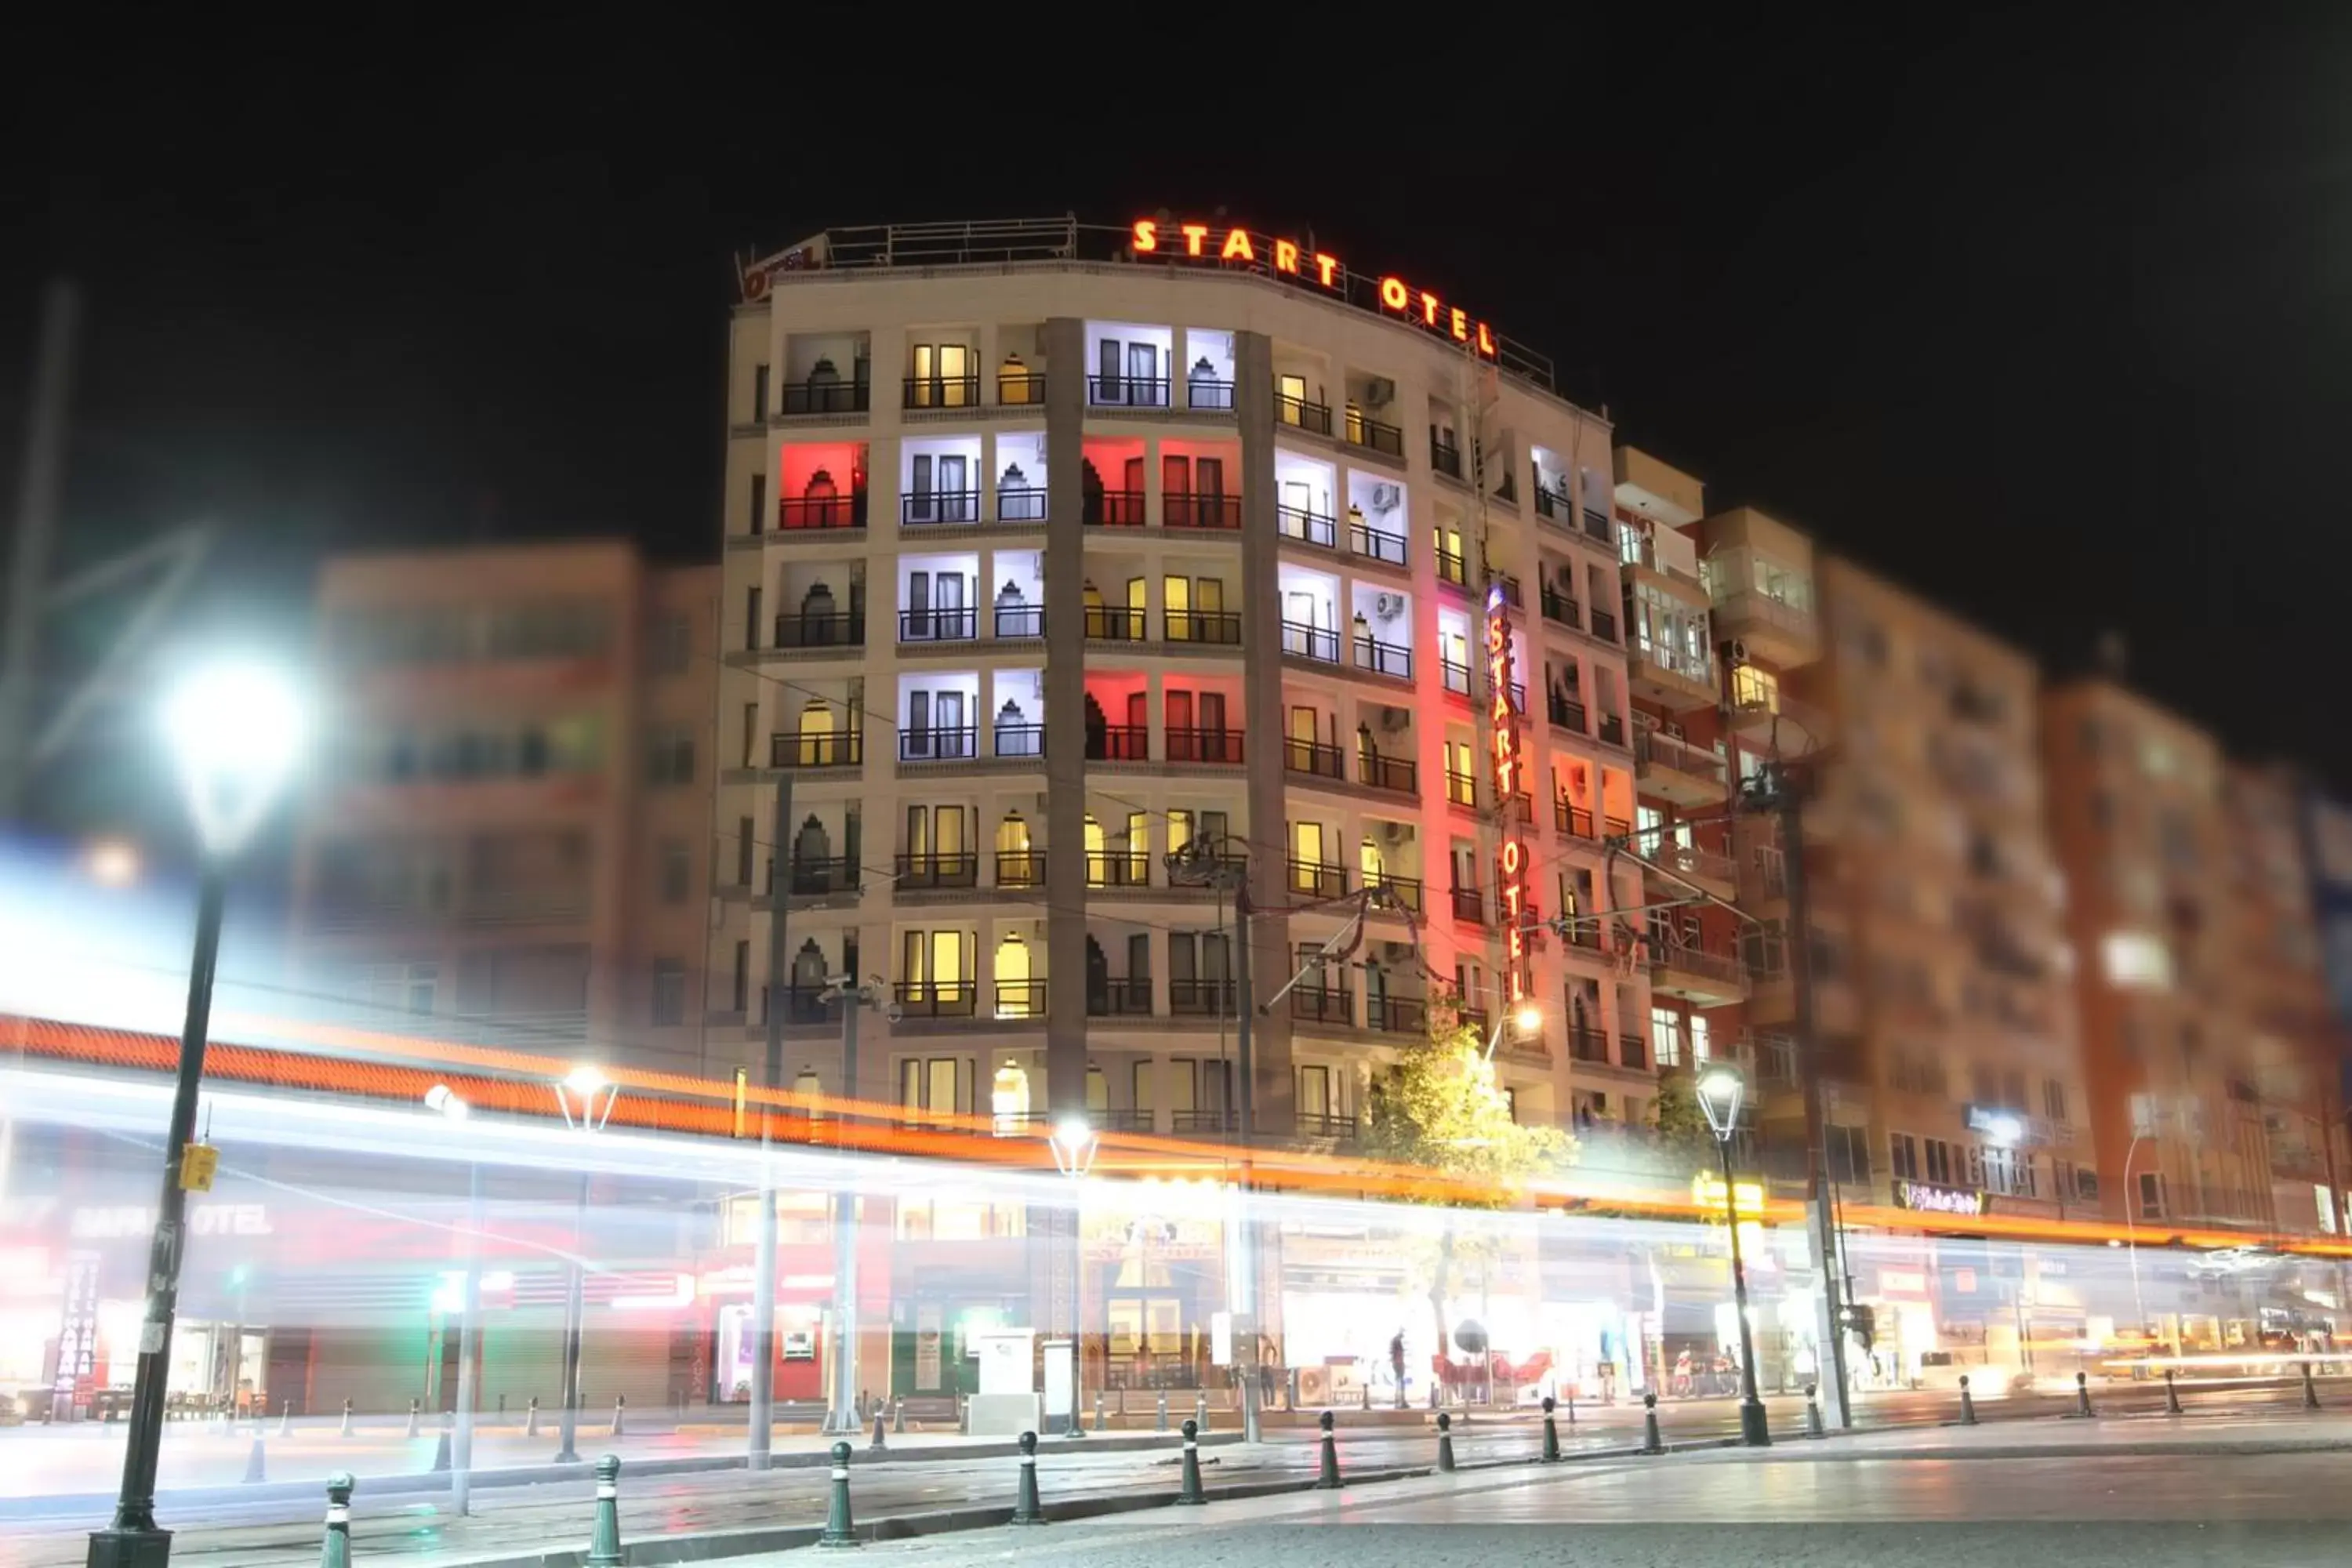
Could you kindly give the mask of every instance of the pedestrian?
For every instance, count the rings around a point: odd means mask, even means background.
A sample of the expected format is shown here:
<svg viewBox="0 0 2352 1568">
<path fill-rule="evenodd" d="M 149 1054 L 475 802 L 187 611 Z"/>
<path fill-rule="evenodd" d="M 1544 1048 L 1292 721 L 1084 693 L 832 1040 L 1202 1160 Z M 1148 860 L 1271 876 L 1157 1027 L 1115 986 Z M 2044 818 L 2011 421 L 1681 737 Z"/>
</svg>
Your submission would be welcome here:
<svg viewBox="0 0 2352 1568">
<path fill-rule="evenodd" d="M 1401 1327 L 1390 1342 L 1388 1354 L 1399 1407 L 1402 1407 L 1406 1398 L 1405 1360 L 1406 1354 L 1403 1331 Z"/>
<path fill-rule="evenodd" d="M 1598 1367 L 1601 1402 L 1604 1406 L 1613 1406 L 1615 1400 L 1614 1395 L 1615 1366 L 1612 1359 L 1602 1359 Z"/>
</svg>

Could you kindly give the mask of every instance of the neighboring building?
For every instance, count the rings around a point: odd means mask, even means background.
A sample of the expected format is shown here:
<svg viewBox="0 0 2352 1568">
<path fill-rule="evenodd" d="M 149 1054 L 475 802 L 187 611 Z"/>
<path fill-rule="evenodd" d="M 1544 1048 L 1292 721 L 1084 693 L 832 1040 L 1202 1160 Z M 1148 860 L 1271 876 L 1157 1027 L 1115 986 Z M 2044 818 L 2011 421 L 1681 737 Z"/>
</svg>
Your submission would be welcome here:
<svg viewBox="0 0 2352 1568">
<path fill-rule="evenodd" d="M 293 931 L 302 987 L 357 1004 L 377 1026 L 613 1063 L 703 1072 L 699 1005 L 708 927 L 717 567 L 652 568 L 625 542 L 598 542 L 341 557 L 322 568 L 318 602 L 325 710 L 331 716 L 299 828 Z"/>
<path fill-rule="evenodd" d="M 1132 234 L 1057 222 L 835 231 L 754 266 L 735 319 L 730 374 L 720 832 L 740 846 L 765 839 L 779 779 L 793 780 L 786 1079 L 840 1089 L 839 1007 L 821 996 L 827 975 L 884 976 L 901 1016 L 865 1023 L 856 1094 L 919 1110 L 1013 1117 L 1084 1105 L 1104 1124 L 1193 1135 L 1231 1126 L 1235 994 L 1230 895 L 1171 883 L 1166 858 L 1195 837 L 1248 866 L 1257 998 L 1305 976 L 1255 1028 L 1257 1110 L 1269 1134 L 1346 1136 L 1382 1054 L 1422 1036 L 1430 998 L 1454 986 L 1482 1025 L 1505 1021 L 1515 973 L 1545 1016 L 1535 1035 L 1503 1026 L 1495 1058 L 1525 1120 L 1644 1116 L 1654 1092 L 1649 984 L 1609 917 L 1642 900 L 1638 868 L 1621 863 L 1612 887 L 1602 835 L 1632 828 L 1635 805 L 1607 425 L 1549 391 L 1548 368 L 1452 307 L 1262 236 L 1243 239 L 1256 263 L 1227 262 L 1223 228 L 1193 258 L 1168 223 L 1145 256 Z M 722 853 L 709 992 L 712 1050 L 761 1075 L 771 871 L 764 853 Z M 1516 802 L 1498 808 L 1486 627 L 1490 593 L 1509 658 L 1504 745 L 1517 730 Z M 1510 953 L 1513 905 L 1531 919 L 1576 912 L 1577 936 Z M 1350 894 L 1387 889 L 1352 937 Z"/>
<path fill-rule="evenodd" d="M 2304 795 L 2303 809 L 2306 864 L 2312 889 L 2315 923 L 2335 1018 L 2340 1030 L 2352 1031 L 2352 808 L 2309 787 Z M 2336 1078 L 2338 1128 L 2344 1126 L 2346 1108 L 2352 1105 L 2352 1051 L 2346 1051 L 2339 1034 Z M 2339 1171 L 2349 1181 L 2352 1173 L 2339 1164 Z"/>
</svg>

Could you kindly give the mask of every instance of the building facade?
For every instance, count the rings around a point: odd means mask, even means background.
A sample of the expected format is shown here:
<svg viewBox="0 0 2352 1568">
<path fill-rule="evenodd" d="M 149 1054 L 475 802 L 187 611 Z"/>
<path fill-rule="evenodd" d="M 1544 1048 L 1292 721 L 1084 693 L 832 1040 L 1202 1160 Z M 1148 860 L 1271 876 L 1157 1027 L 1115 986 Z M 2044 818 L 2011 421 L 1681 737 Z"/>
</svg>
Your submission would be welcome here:
<svg viewBox="0 0 2352 1568">
<path fill-rule="evenodd" d="M 602 542 L 341 557 L 322 567 L 317 613 L 329 723 L 299 823 L 295 868 L 294 961 L 302 989 L 357 1010 L 349 1016 L 394 1032 L 440 1034 L 572 1058 L 705 1072 L 699 1002 L 708 932 L 717 567 L 650 567 L 627 543 Z"/>
</svg>

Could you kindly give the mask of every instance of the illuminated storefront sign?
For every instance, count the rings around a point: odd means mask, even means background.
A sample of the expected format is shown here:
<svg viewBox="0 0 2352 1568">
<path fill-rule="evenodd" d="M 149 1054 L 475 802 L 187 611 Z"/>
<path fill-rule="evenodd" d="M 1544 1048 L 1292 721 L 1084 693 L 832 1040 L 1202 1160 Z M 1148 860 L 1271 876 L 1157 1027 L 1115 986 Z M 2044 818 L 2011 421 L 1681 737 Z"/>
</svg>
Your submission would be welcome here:
<svg viewBox="0 0 2352 1568">
<path fill-rule="evenodd" d="M 1987 1212 L 1987 1198 L 1983 1192 L 1937 1186 L 1917 1182 L 1897 1180 L 1893 1186 L 1893 1198 L 1897 1206 L 1919 1212 L 1961 1215 L 1981 1215 Z"/>
<path fill-rule="evenodd" d="M 1339 258 L 1288 239 L 1265 237 L 1238 227 L 1194 223 L 1168 224 L 1146 217 L 1132 224 L 1130 247 L 1136 255 L 1265 268 L 1276 273 L 1314 281 L 1322 288 L 1345 294 L 1348 274 Z M 1488 359 L 1497 356 L 1497 340 L 1488 324 L 1391 273 L 1377 279 L 1377 302 L 1382 311 L 1412 321 L 1470 347 Z"/>
<path fill-rule="evenodd" d="M 1524 763 L 1518 715 L 1511 701 L 1513 660 L 1510 632 L 1502 584 L 1496 582 L 1487 591 L 1486 634 L 1491 710 L 1493 784 L 1502 819 L 1502 837 L 1497 864 L 1497 889 L 1507 961 L 1505 989 L 1506 1000 L 1513 1005 L 1528 997 L 1531 988 L 1527 954 L 1528 924 L 1534 918 L 1529 862 L 1526 841 L 1517 829 L 1511 809 L 1519 795 Z"/>
</svg>

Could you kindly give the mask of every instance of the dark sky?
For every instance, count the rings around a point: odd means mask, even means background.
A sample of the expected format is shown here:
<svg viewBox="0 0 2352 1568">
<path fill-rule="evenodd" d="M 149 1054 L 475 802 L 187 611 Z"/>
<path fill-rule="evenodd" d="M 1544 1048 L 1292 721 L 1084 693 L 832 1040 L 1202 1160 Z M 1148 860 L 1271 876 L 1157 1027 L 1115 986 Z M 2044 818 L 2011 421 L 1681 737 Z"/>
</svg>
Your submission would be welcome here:
<svg viewBox="0 0 2352 1568">
<path fill-rule="evenodd" d="M 2138 682 L 2250 752 L 2294 754 L 2352 786 L 2352 731 L 2328 720 L 2352 546 L 2330 517 L 2351 363 L 2352 13 L 1893 6 L 1857 31 L 1774 7 L 1726 30 L 1692 7 L 1593 8 L 1550 30 L 1494 10 L 1381 24 L 1369 9 L 1259 38 L 1203 8 L 1166 12 L 1191 37 L 1072 31 L 988 12 L 973 35 L 825 34 L 803 13 L 739 11 L 727 25 L 665 25 L 649 11 L 436 37 L 405 17 L 317 37 L 192 18 L 176 38 L 146 21 L 61 50 L 26 89 L 0 265 L 0 413 L 19 428 L 37 277 L 64 264 L 86 283 L 89 318 L 68 510 L 77 556 L 197 514 L 230 523 L 234 542 L 191 624 L 278 625 L 323 548 L 627 531 L 670 557 L 715 554 L 720 358 L 730 249 L 779 245 L 831 223 L 1227 208 L 1253 226 L 1316 236 L 1364 268 L 1396 268 L 1554 356 L 1572 395 L 1609 405 L 1625 437 L 1700 474 L 1717 505 L 1753 501 L 2066 667 L 2110 625 L 2126 633 Z"/>
</svg>

